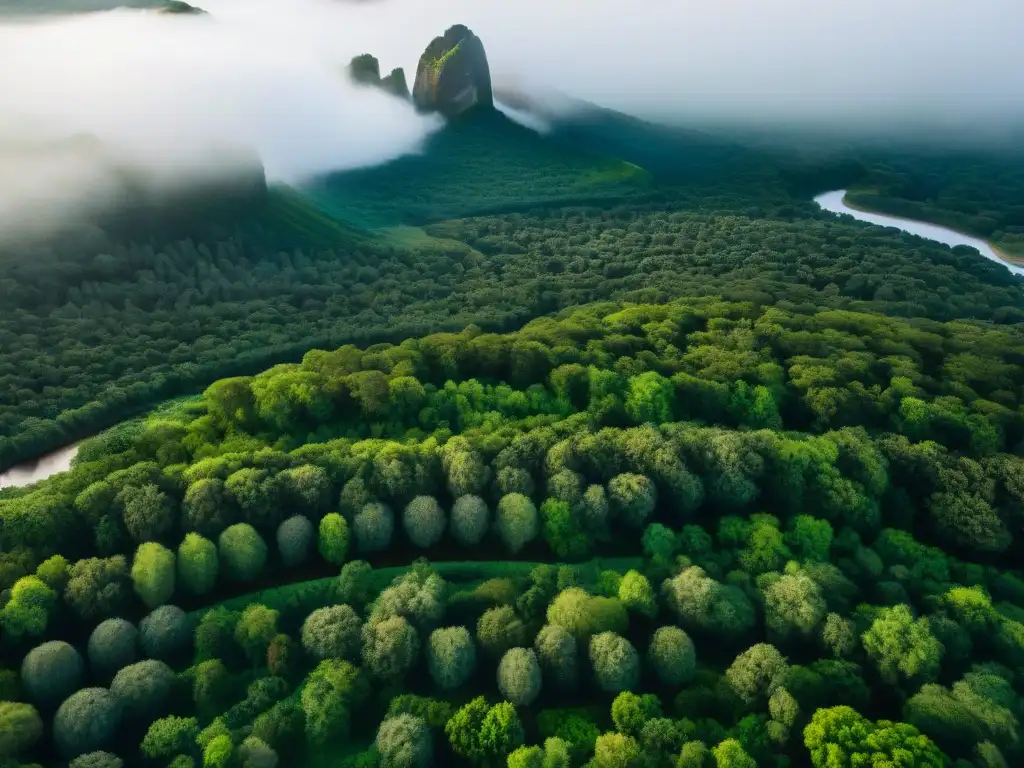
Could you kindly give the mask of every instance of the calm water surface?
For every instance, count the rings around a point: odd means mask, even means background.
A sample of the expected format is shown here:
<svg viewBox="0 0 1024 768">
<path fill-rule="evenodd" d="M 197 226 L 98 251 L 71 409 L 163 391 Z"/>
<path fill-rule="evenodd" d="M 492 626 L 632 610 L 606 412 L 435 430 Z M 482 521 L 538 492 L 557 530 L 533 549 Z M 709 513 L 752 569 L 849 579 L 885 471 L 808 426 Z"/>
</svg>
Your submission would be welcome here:
<svg viewBox="0 0 1024 768">
<path fill-rule="evenodd" d="M 860 220 L 882 226 L 895 227 L 912 234 L 952 246 L 965 245 L 976 248 L 983 256 L 1004 266 L 1014 273 L 1024 275 L 1024 268 L 1008 263 L 999 257 L 993 249 L 984 241 L 935 224 L 890 216 L 885 214 L 857 210 L 846 205 L 843 201 L 847 190 L 835 190 L 818 196 L 814 199 L 824 210 L 838 214 L 848 214 Z"/>
<path fill-rule="evenodd" d="M 29 485 L 52 475 L 69 469 L 73 458 L 79 449 L 77 443 L 57 450 L 31 461 L 25 462 L 0 473 L 0 488 Z"/>
</svg>

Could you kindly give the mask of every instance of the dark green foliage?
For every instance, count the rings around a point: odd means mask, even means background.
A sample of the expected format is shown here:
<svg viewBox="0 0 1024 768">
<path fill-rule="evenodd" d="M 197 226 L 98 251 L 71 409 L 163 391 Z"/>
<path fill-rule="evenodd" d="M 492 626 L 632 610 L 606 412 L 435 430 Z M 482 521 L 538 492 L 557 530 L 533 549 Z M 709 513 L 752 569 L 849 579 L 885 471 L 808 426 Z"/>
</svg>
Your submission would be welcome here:
<svg viewBox="0 0 1024 768">
<path fill-rule="evenodd" d="M 0 704 L 0 760 L 17 756 L 31 748 L 41 737 L 43 732 L 43 722 L 37 710 L 32 705 L 3 701 Z"/>
<path fill-rule="evenodd" d="M 218 542 L 218 550 L 222 569 L 229 578 L 238 581 L 251 581 L 259 575 L 265 564 L 267 556 L 267 547 L 257 531 L 249 524 L 239 523 L 229 527 L 221 533 Z"/>
<path fill-rule="evenodd" d="M 166 605 L 158 608 L 143 618 L 139 625 L 140 643 L 146 657 L 166 660 L 171 659 L 188 648 L 192 638 L 192 624 L 188 616 L 179 607 Z"/>
<path fill-rule="evenodd" d="M 478 496 L 466 495 L 456 499 L 451 511 L 450 529 L 452 535 L 458 543 L 466 547 L 472 547 L 478 545 L 489 528 L 490 520 L 490 513 L 485 501 Z"/>
<path fill-rule="evenodd" d="M 131 593 L 127 560 L 124 556 L 119 555 L 108 558 L 92 558 L 78 561 L 71 567 L 69 580 L 65 589 L 64 597 L 71 608 L 84 620 L 91 620 L 104 618 L 119 611 L 127 604 Z"/>
<path fill-rule="evenodd" d="M 425 768 L 433 763 L 433 739 L 431 730 L 423 719 L 409 714 L 404 714 L 384 719 L 378 730 L 375 744 L 380 754 L 381 768 Z"/>
<path fill-rule="evenodd" d="M 140 746 L 140 751 L 149 758 L 171 758 L 180 753 L 185 753 L 191 750 L 199 731 L 198 725 L 195 718 L 182 718 L 174 716 L 169 716 L 152 722 Z"/>
<path fill-rule="evenodd" d="M 357 548 L 360 553 L 369 553 L 378 552 L 386 548 L 390 542 L 394 529 L 394 514 L 389 506 L 375 502 L 365 505 L 355 517 L 353 521 L 353 530 Z"/>
<path fill-rule="evenodd" d="M 124 764 L 123 760 L 113 753 L 102 751 L 97 751 L 81 755 L 73 760 L 69 764 L 69 768 L 123 768 Z M 177 765 L 173 768 L 179 768 Z"/>
<path fill-rule="evenodd" d="M 589 643 L 589 656 L 596 683 L 600 690 L 609 693 L 617 693 L 635 687 L 639 681 L 640 673 L 640 660 L 636 650 L 628 640 L 612 632 L 603 632 L 593 636 Z"/>
<path fill-rule="evenodd" d="M 492 659 L 496 660 L 503 656 L 510 648 L 523 645 L 527 640 L 527 631 L 525 626 L 512 608 L 508 606 L 500 606 L 486 610 L 478 621 L 476 629 L 477 640 L 481 647 Z"/>
<path fill-rule="evenodd" d="M 293 567 L 305 562 L 311 556 L 314 538 L 314 527 L 307 517 L 295 515 L 282 522 L 277 531 L 276 538 L 279 552 L 285 565 Z"/>
<path fill-rule="evenodd" d="M 330 659 L 320 663 L 310 676 L 301 694 L 301 705 L 305 715 L 306 734 L 313 744 L 326 742 L 332 738 L 346 738 L 353 711 L 368 695 L 368 685 L 360 670 L 344 660 Z"/>
<path fill-rule="evenodd" d="M 648 661 L 657 681 L 666 686 L 674 688 L 690 680 L 695 672 L 696 664 L 696 655 L 693 643 L 684 631 L 675 626 L 664 626 L 657 629 L 652 636 L 648 652 Z"/>
<path fill-rule="evenodd" d="M 172 692 L 176 679 L 174 671 L 163 662 L 151 659 L 139 662 L 122 668 L 114 677 L 109 688 L 111 694 L 116 697 L 126 720 L 130 719 L 145 722 L 151 721 L 162 713 Z"/>
<path fill-rule="evenodd" d="M 454 626 L 435 630 L 431 633 L 425 650 L 428 669 L 433 680 L 443 691 L 456 688 L 463 684 L 473 672 L 476 665 L 476 648 L 471 635 L 465 627 Z"/>
<path fill-rule="evenodd" d="M 107 619 L 97 625 L 89 637 L 88 648 L 88 657 L 92 673 L 102 678 L 110 677 L 124 667 L 136 661 L 139 643 L 138 630 L 129 622 L 123 619 Z"/>
<path fill-rule="evenodd" d="M 34 648 L 27 653 L 21 665 L 21 682 L 26 698 L 31 702 L 41 707 L 50 708 L 54 707 L 79 688 L 83 679 L 84 665 L 81 655 L 68 643 L 61 641 L 49 641 Z"/>
<path fill-rule="evenodd" d="M 73 694 L 63 702 L 56 712 L 53 723 L 53 738 L 59 753 L 68 759 L 85 753 L 101 750 L 112 743 L 121 721 L 122 711 L 117 699 L 104 688 L 85 688 Z"/>
<path fill-rule="evenodd" d="M 358 657 L 361 641 L 362 622 L 350 606 L 342 604 L 318 609 L 310 614 L 303 623 L 301 633 L 302 646 L 308 655 L 318 661 L 330 658 L 340 658 L 353 661 Z"/>
</svg>

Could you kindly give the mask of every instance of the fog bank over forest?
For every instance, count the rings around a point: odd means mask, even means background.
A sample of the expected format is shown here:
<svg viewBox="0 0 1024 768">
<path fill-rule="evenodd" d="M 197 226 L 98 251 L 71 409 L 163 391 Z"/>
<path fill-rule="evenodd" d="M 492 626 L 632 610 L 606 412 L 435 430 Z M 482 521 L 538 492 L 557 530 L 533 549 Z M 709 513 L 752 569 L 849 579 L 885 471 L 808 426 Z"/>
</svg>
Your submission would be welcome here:
<svg viewBox="0 0 1024 768">
<path fill-rule="evenodd" d="M 648 3 L 594 0 L 584 6 L 567 0 L 525 0 L 512 4 L 483 4 L 469 0 L 345 2 L 338 0 L 205 0 L 209 16 L 171 16 L 128 10 L 0 24 L 0 223 L 32 221 L 39 228 L 78 209 L 84 199 L 101 204 L 112 165 L 126 164 L 170 185 L 187 181 L 197 172 L 216 172 L 226 146 L 258 153 L 271 180 L 297 181 L 326 171 L 371 165 L 417 149 L 439 122 L 419 115 L 402 102 L 348 83 L 341 70 L 351 56 L 367 51 L 379 56 L 383 71 L 403 65 L 411 83 L 418 57 L 430 37 L 453 23 L 466 23 L 484 40 L 496 82 L 538 93 L 554 90 L 647 118 L 675 122 L 728 122 L 755 125 L 795 124 L 889 129 L 924 125 L 933 130 L 965 127 L 991 134 L 1022 120 L 1022 68 L 1007 65 L 1024 33 L 1024 19 L 1015 0 L 892 3 L 878 0 L 829 5 L 812 0 Z M 39 141 L 93 135 L 103 143 L 102 159 L 72 151 L 38 152 Z"/>
</svg>

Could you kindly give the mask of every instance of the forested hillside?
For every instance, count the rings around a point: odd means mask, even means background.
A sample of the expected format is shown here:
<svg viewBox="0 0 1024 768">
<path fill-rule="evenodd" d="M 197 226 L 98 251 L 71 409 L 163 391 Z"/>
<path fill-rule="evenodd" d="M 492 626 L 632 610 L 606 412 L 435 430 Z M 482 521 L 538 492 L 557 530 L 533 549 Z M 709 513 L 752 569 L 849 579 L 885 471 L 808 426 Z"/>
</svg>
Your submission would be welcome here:
<svg viewBox="0 0 1024 768">
<path fill-rule="evenodd" d="M 489 330 L 511 330 L 531 318 L 591 300 L 626 297 L 663 301 L 681 295 L 714 293 L 761 302 L 781 300 L 842 308 L 869 308 L 900 316 L 946 320 L 963 317 L 1014 324 L 1024 311 L 1021 289 L 1007 271 L 968 252 L 825 215 L 791 188 L 780 165 L 774 172 L 765 155 L 736 150 L 720 177 L 703 172 L 690 185 L 606 156 L 584 153 L 495 116 L 451 124 L 437 135 L 426 153 L 381 167 L 328 178 L 304 194 L 275 189 L 266 199 L 193 226 L 160 233 L 151 226 L 94 231 L 68 242 L 6 248 L 0 260 L 0 349 L 0 468 L 93 433 L 133 411 L 170 397 L 198 391 L 218 377 L 255 372 L 276 362 L 296 361 L 310 347 L 388 341 L 474 323 Z M 683 133 L 670 145 L 680 152 L 689 140 L 697 157 L 707 144 Z M 629 145 L 641 129 L 631 122 L 616 146 Z M 593 141 L 608 145 L 608 123 L 603 122 Z"/>
<path fill-rule="evenodd" d="M 1024 585 L 1015 553 L 1024 534 L 1024 461 L 1020 457 L 1024 340 L 1018 327 L 984 321 L 907 319 L 804 301 L 731 301 L 708 295 L 655 304 L 601 302 L 535 320 L 513 334 L 490 334 L 475 327 L 387 344 L 310 351 L 297 363 L 219 381 L 205 392 L 85 443 L 71 472 L 0 498 L 4 705 L 0 741 L 5 756 L 46 765 L 73 758 L 72 766 L 411 766 L 455 764 L 611 768 L 890 765 L 988 768 L 1020 761 L 1021 671 L 1024 666 Z"/>
</svg>

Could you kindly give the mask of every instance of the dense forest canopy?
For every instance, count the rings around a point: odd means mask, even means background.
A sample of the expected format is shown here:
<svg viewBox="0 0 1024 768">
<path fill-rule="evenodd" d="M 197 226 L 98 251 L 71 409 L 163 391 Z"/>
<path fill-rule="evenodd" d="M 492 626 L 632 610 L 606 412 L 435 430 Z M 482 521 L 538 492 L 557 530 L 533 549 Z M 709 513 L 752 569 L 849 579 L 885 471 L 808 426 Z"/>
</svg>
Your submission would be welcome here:
<svg viewBox="0 0 1024 768">
<path fill-rule="evenodd" d="M 432 765 L 522 768 L 1002 768 L 1024 762 L 1024 581 L 1019 553 L 1024 532 L 1024 295 L 1021 280 L 968 248 L 954 248 L 820 211 L 812 194 L 840 186 L 915 205 L 936 221 L 957 210 L 970 231 L 1010 244 L 1016 232 L 1013 162 L 984 190 L 989 157 L 850 151 L 822 154 L 653 125 L 594 109 L 538 135 L 496 113 L 478 111 L 439 130 L 420 154 L 293 188 L 255 184 L 239 195 L 198 192 L 185 208 L 136 210 L 59 239 L 2 247 L 0 271 L 0 468 L 85 436 L 71 470 L 28 487 L 0 490 L 0 768 L 427 768 Z"/>
</svg>

